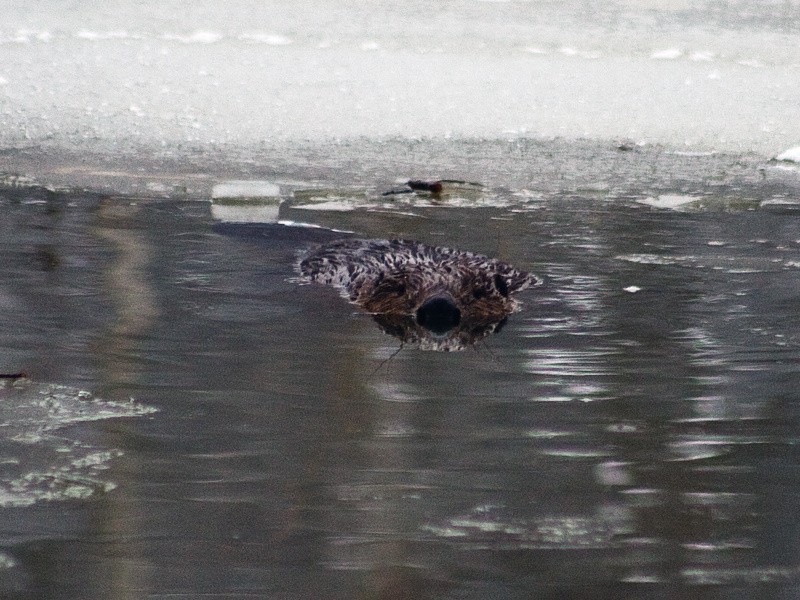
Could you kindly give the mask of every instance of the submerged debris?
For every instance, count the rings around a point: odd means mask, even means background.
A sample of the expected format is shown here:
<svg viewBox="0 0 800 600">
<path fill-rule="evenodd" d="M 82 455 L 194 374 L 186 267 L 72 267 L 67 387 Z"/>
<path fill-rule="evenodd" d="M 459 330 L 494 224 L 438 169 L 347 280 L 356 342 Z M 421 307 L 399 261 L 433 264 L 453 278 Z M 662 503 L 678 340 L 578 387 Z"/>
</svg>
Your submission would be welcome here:
<svg viewBox="0 0 800 600">
<path fill-rule="evenodd" d="M 21 372 L 0 374 L 0 380 L 8 380 L 15 381 L 21 379 L 27 379 L 28 375 L 23 371 L 19 371 Z"/>
</svg>

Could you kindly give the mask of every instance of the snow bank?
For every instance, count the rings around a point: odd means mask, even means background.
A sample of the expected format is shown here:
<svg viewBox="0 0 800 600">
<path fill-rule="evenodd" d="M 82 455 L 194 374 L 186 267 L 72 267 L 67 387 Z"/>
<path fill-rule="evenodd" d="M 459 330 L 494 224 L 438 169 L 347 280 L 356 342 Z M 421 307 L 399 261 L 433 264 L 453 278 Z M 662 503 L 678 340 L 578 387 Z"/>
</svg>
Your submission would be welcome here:
<svg viewBox="0 0 800 600">
<path fill-rule="evenodd" d="M 800 163 L 800 146 L 789 149 L 776 156 L 775 160 L 781 161 L 792 162 Z"/>
</svg>

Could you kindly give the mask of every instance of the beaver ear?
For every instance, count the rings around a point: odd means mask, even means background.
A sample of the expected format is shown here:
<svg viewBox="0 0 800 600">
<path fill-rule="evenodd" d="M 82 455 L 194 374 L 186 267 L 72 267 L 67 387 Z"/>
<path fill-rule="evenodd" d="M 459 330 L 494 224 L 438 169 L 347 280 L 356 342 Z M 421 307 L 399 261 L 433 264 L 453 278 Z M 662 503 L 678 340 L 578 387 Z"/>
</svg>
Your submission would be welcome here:
<svg viewBox="0 0 800 600">
<path fill-rule="evenodd" d="M 502 274 L 496 273 L 493 278 L 494 284 L 500 294 L 507 298 L 509 294 L 523 290 L 532 285 L 538 285 L 541 281 L 536 277 L 526 272 L 512 271 Z"/>
</svg>

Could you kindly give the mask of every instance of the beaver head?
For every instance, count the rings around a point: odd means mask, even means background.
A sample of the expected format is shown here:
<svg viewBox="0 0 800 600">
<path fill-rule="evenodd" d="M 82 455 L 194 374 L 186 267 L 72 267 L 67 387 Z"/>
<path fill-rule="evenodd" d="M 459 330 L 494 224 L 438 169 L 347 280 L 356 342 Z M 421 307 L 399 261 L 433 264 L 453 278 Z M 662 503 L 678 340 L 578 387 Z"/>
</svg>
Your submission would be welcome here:
<svg viewBox="0 0 800 600">
<path fill-rule="evenodd" d="M 483 256 L 442 247 L 433 247 L 409 240 L 341 240 L 317 249 L 300 263 L 301 273 L 309 279 L 338 287 L 355 303 L 374 316 L 384 330 L 406 341 L 434 349 L 460 349 L 496 330 L 517 305 L 511 295 L 537 282 L 535 277 L 500 261 Z"/>
<path fill-rule="evenodd" d="M 400 314 L 413 315 L 419 324 L 436 333 L 443 333 L 460 324 L 462 317 L 466 320 L 480 320 L 509 314 L 517 306 L 510 296 L 511 290 L 517 291 L 522 287 L 526 274 L 516 271 L 512 272 L 505 270 L 498 272 L 498 267 L 506 267 L 502 263 L 490 264 L 464 256 L 439 262 L 410 262 L 381 273 L 374 279 L 360 286 L 354 301 L 373 314 Z"/>
</svg>

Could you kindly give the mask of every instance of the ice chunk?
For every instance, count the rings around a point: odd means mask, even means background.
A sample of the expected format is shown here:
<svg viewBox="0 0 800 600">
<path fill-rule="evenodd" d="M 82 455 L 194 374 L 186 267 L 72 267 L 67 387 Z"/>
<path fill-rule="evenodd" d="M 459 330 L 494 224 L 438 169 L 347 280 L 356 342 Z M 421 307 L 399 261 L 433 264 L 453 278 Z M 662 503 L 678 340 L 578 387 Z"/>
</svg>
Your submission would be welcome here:
<svg viewBox="0 0 800 600">
<path fill-rule="evenodd" d="M 781 214 L 796 214 L 800 213 L 800 201 L 796 200 L 782 198 L 766 199 L 760 203 L 759 208 L 766 211 Z"/>
<path fill-rule="evenodd" d="M 279 198 L 280 194 L 280 187 L 276 184 L 268 181 L 248 180 L 232 180 L 222 182 L 213 186 L 212 191 L 212 200 L 227 198 L 246 199 L 256 200 L 254 199 Z"/>
<path fill-rule="evenodd" d="M 0 552 L 0 571 L 4 569 L 9 569 L 15 567 L 17 564 L 16 560 L 10 555 L 4 552 Z"/>
<path fill-rule="evenodd" d="M 277 222 L 279 214 L 279 206 L 259 204 L 251 205 L 229 205 L 216 203 L 212 203 L 211 210 L 212 217 L 216 220 L 231 223 L 272 223 Z"/>
<path fill-rule="evenodd" d="M 155 409 L 134 402 L 124 403 L 107 401 L 96 398 L 89 392 L 57 384 L 35 384 L 24 378 L 20 378 L 11 385 L 5 380 L 0 383 L 0 421 L 5 426 L 4 433 L 11 439 L 39 440 L 48 432 L 76 423 L 118 417 L 128 417 L 139 416 L 155 412 Z"/>
<path fill-rule="evenodd" d="M 360 208 L 371 208 L 375 205 L 367 201 L 364 190 L 341 188 L 313 188 L 311 189 L 298 189 L 293 191 L 290 208 L 295 209 L 318 211 L 349 212 Z"/>
<path fill-rule="evenodd" d="M 699 201 L 701 198 L 689 195 L 669 195 L 661 195 L 655 198 L 651 197 L 638 200 L 639 203 L 658 208 L 663 208 L 676 210 L 684 207 L 689 204 Z"/>
<path fill-rule="evenodd" d="M 253 180 L 229 180 L 213 186 L 211 197 L 211 214 L 214 219 L 225 222 L 254 223 L 273 223 L 278 220 L 280 200 L 280 187 L 272 182 Z"/>
<path fill-rule="evenodd" d="M 111 418 L 144 416 L 156 410 L 135 402 L 110 402 L 93 397 L 89 392 L 61 385 L 36 384 L 22 377 L 12 382 L 4 380 L 0 384 L 0 418 L 3 446 L 3 470 L 0 476 L 0 507 L 27 506 L 38 502 L 89 497 L 98 492 L 113 490 L 116 484 L 108 479 L 107 464 L 123 452 L 113 448 L 99 448 L 78 438 L 75 429 L 64 430 L 68 425 Z"/>
<path fill-rule="evenodd" d="M 323 229 L 329 231 L 340 233 L 351 234 L 356 233 L 351 230 L 330 228 L 313 223 L 293 221 L 294 220 L 279 220 L 278 224 L 283 226 L 292 227 L 314 229 Z"/>
<path fill-rule="evenodd" d="M 508 549 L 596 549 L 607 548 L 613 541 L 614 536 L 628 529 L 627 515 L 622 516 L 600 510 L 596 514 L 544 516 L 534 519 L 526 519 L 515 516 L 513 512 L 502 506 L 482 505 L 474 508 L 467 513 L 458 515 L 441 522 L 430 522 L 422 525 L 422 531 L 437 538 L 467 539 L 472 544 L 495 548 L 502 547 Z"/>
<path fill-rule="evenodd" d="M 782 161 L 800 163 L 800 145 L 789 149 L 776 156 L 774 160 Z"/>
<path fill-rule="evenodd" d="M 343 199 L 333 199 L 328 201 L 315 203 L 297 205 L 293 205 L 293 208 L 302 210 L 321 211 L 349 212 L 355 210 L 357 206 L 351 200 Z"/>
</svg>

